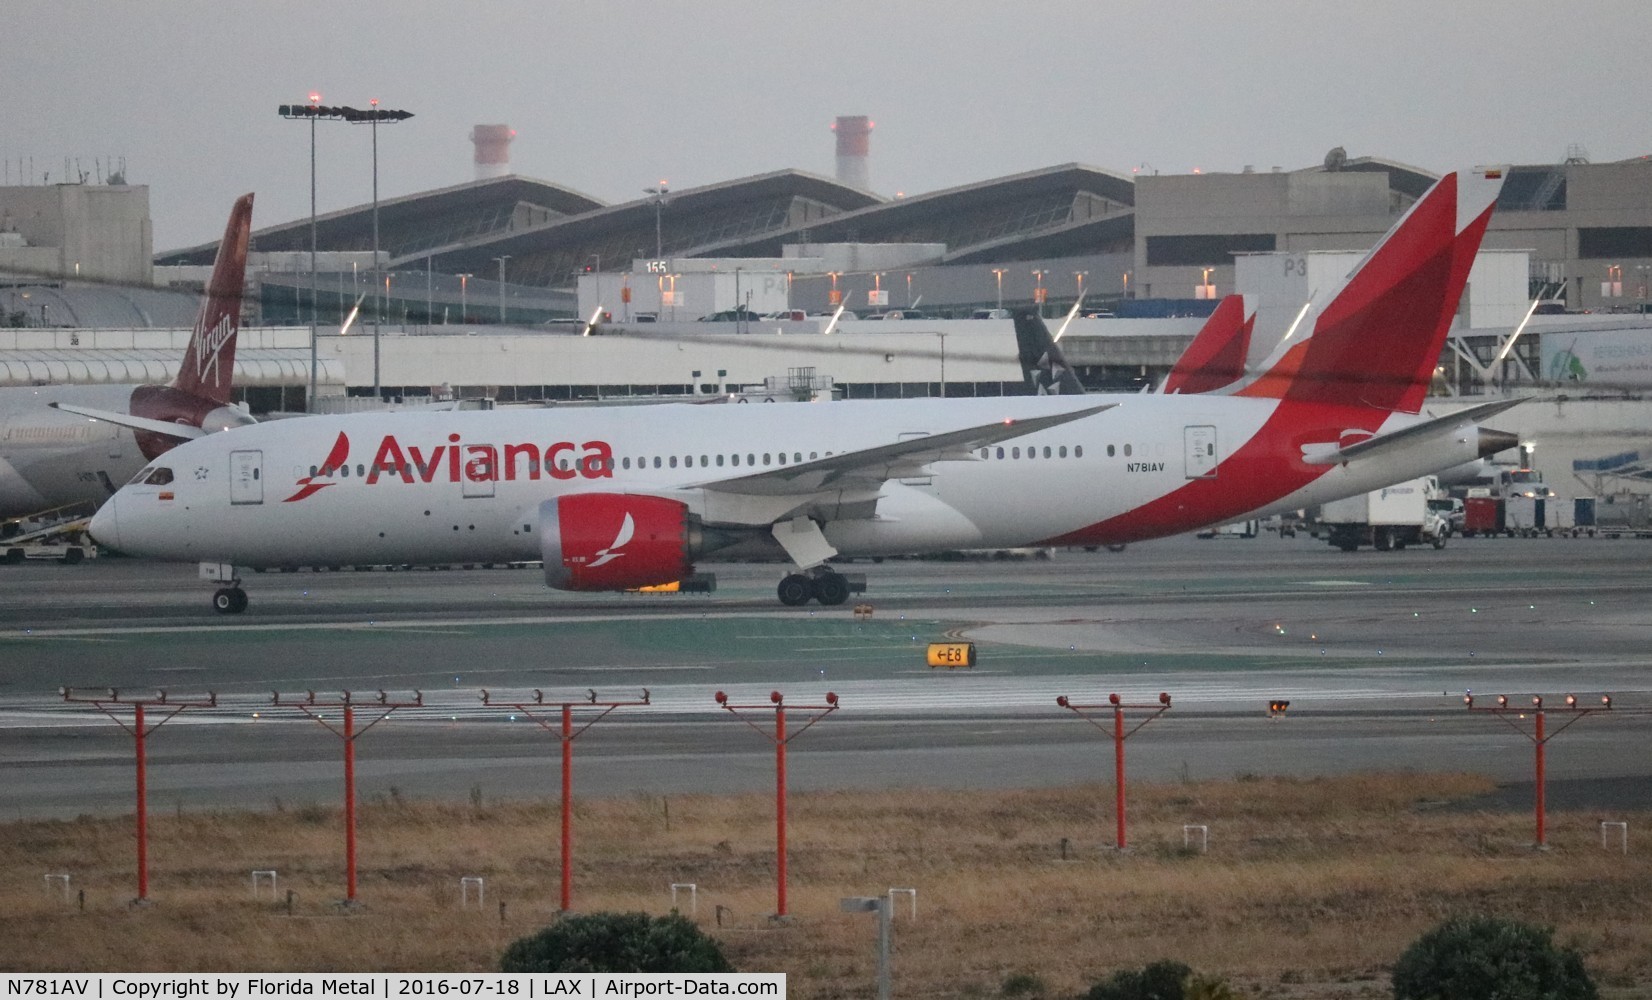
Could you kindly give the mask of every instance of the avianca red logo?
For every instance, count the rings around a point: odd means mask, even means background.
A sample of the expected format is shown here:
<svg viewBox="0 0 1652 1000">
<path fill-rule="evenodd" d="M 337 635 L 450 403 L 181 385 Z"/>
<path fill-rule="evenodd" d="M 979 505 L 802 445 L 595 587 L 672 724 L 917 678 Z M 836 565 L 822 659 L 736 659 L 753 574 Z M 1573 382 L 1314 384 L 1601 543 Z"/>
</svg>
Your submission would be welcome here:
<svg viewBox="0 0 1652 1000">
<path fill-rule="evenodd" d="M 316 474 L 299 478 L 296 483 L 301 487 L 296 493 L 287 498 L 282 502 L 293 502 L 305 499 L 326 487 L 334 484 L 329 477 L 347 460 L 349 452 L 349 441 L 345 432 L 340 432 L 331 450 Z M 316 481 L 326 476 L 326 481 Z"/>
<path fill-rule="evenodd" d="M 618 551 L 631 541 L 635 534 L 635 524 L 632 514 L 627 511 L 612 543 L 608 546 L 597 551 L 585 565 L 585 569 L 595 569 L 623 556 L 623 552 Z"/>
<path fill-rule="evenodd" d="M 383 437 L 363 478 L 366 485 L 374 485 L 386 479 L 398 479 L 403 483 L 536 481 L 544 477 L 560 480 L 612 478 L 614 465 L 611 445 L 605 441 L 557 442 L 542 447 L 534 442 L 497 446 L 489 444 L 464 444 L 459 434 L 449 434 L 446 443 L 429 447 L 402 443 L 393 433 Z M 303 500 L 335 482 L 333 478 L 349 459 L 349 441 L 342 431 L 321 467 L 312 475 L 297 479 L 300 490 L 283 502 Z M 618 539 L 611 548 L 621 547 L 625 542 Z"/>
</svg>

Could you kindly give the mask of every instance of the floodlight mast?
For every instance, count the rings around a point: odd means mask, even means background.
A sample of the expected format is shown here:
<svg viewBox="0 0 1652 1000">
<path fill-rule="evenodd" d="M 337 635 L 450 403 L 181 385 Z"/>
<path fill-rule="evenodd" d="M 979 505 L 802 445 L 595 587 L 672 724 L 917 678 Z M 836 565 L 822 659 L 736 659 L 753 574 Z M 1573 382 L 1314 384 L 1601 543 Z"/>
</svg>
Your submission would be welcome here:
<svg viewBox="0 0 1652 1000">
<path fill-rule="evenodd" d="M 484 688 L 480 697 L 485 706 L 511 709 L 526 716 L 547 732 L 558 732 L 561 748 L 561 840 L 560 911 L 566 913 L 571 912 L 572 828 L 572 755 L 573 741 L 591 727 L 619 708 L 650 705 L 650 692 L 644 688 L 639 699 L 623 701 L 600 701 L 594 689 L 588 690 L 584 700 L 547 701 L 542 690 L 534 689 L 532 701 L 500 699 Z M 577 708 L 602 710 L 576 730 L 573 725 L 573 712 Z M 560 709 L 560 731 L 554 730 L 542 713 L 547 708 Z"/>
<path fill-rule="evenodd" d="M 786 752 L 787 743 L 839 708 L 839 699 L 835 693 L 826 692 L 824 705 L 793 705 L 794 709 L 816 713 L 800 728 L 788 736 L 786 726 L 786 708 L 780 691 L 771 692 L 768 705 L 760 704 L 741 705 L 730 703 L 727 693 L 718 690 L 714 697 L 717 703 L 759 733 L 768 736 L 766 731 L 740 713 L 744 711 L 774 711 L 775 727 L 772 739 L 776 748 L 776 823 L 777 845 L 777 911 L 773 919 L 783 921 L 789 919 L 787 908 L 787 791 Z"/>
</svg>

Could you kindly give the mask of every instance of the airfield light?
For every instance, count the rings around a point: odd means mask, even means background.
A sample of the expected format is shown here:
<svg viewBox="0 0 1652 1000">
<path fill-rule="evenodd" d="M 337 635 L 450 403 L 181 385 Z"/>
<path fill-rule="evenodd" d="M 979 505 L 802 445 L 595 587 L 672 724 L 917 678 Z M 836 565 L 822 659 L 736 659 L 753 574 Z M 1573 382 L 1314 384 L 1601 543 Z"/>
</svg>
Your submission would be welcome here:
<svg viewBox="0 0 1652 1000">
<path fill-rule="evenodd" d="M 1056 698 L 1057 706 L 1070 710 L 1100 730 L 1109 731 L 1109 727 L 1088 711 L 1110 707 L 1112 716 L 1110 731 L 1114 744 L 1116 848 L 1123 851 L 1126 847 L 1126 822 L 1125 740 L 1171 709 L 1171 698 L 1167 692 L 1160 692 L 1157 704 L 1138 704 L 1124 703 L 1118 693 L 1109 694 L 1107 706 L 1074 703 L 1065 695 Z M 1138 709 L 1151 713 L 1129 729 L 1125 729 L 1125 712 Z"/>
<path fill-rule="evenodd" d="M 777 912 L 773 915 L 776 920 L 787 920 L 787 786 L 786 755 L 788 743 L 840 707 L 837 694 L 829 692 L 825 695 L 825 704 L 789 706 L 795 712 L 810 712 L 815 713 L 792 732 L 787 731 L 787 709 L 780 691 L 776 690 L 769 695 L 774 722 L 772 736 L 741 713 L 745 712 L 768 711 L 770 707 L 762 704 L 730 704 L 723 692 L 717 692 L 715 699 L 724 709 L 734 714 L 754 730 L 768 737 L 776 748 L 776 852 Z"/>
<path fill-rule="evenodd" d="M 1464 695 L 1465 706 L 1470 710 L 1491 714 L 1527 738 L 1534 746 L 1534 784 L 1535 847 L 1546 850 L 1546 744 L 1588 714 L 1611 708 L 1611 695 L 1602 695 L 1599 708 L 1580 704 L 1575 694 L 1565 694 L 1563 707 L 1545 708 L 1542 695 L 1533 695 L 1530 700 L 1531 708 L 1511 707 L 1507 696 L 1498 696 L 1496 706 L 1475 707 L 1471 691 Z M 1552 712 L 1562 713 L 1569 717 L 1551 732 L 1546 729 L 1547 714 Z M 1529 733 L 1524 725 L 1529 713 L 1533 726 Z"/>
</svg>

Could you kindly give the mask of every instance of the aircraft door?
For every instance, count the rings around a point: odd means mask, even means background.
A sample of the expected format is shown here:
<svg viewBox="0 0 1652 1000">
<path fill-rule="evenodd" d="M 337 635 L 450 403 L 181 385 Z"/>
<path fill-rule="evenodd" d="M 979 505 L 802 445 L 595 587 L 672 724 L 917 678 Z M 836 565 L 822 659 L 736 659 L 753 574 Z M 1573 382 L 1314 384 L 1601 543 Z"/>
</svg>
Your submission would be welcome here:
<svg viewBox="0 0 1652 1000">
<path fill-rule="evenodd" d="M 1216 428 L 1212 425 L 1191 425 L 1184 428 L 1185 459 L 1185 475 L 1187 479 L 1204 479 L 1216 477 L 1218 462 Z"/>
<path fill-rule="evenodd" d="M 462 497 L 467 498 L 494 498 L 498 474 L 498 450 L 490 445 L 476 445 L 466 444 L 461 470 Z"/>
<path fill-rule="evenodd" d="M 242 450 L 230 452 L 230 498 L 233 505 L 263 504 L 263 489 L 261 473 L 262 453 L 257 450 Z"/>
<path fill-rule="evenodd" d="M 914 486 L 933 486 L 933 477 L 929 475 L 920 476 L 903 478 L 898 481 L 903 485 Z M 929 432 L 901 432 L 898 437 L 902 443 L 910 440 L 929 436 Z"/>
</svg>

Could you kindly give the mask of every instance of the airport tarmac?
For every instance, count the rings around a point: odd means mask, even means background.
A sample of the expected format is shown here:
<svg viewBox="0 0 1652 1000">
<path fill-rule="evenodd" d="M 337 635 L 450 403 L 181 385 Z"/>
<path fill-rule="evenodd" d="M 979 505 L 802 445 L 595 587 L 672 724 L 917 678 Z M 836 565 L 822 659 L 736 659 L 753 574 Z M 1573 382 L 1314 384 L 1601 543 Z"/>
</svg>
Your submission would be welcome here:
<svg viewBox="0 0 1652 1000">
<path fill-rule="evenodd" d="M 1508 804 L 1521 807 L 1532 768 L 1531 720 L 1467 712 L 1463 692 L 1525 704 L 1540 693 L 1551 710 L 1570 692 L 1592 707 L 1609 691 L 1615 708 L 1579 719 L 1548 747 L 1551 807 L 1652 808 L 1652 694 L 1652 673 L 1645 668 L 1652 549 L 1637 540 L 1460 538 L 1443 550 L 1343 553 L 1310 538 L 1170 539 L 1111 552 L 1059 551 L 1052 560 L 892 561 L 843 568 L 868 575 L 870 619 L 843 608 L 785 609 L 773 597 L 781 566 L 716 565 L 718 592 L 702 595 L 570 595 L 547 590 L 537 569 L 249 574 L 249 613 L 214 615 L 194 568 L 119 559 L 0 568 L 0 817 L 55 816 L 132 810 L 133 740 L 92 705 L 64 703 L 57 689 L 218 697 L 218 708 L 185 710 L 147 740 L 152 808 L 260 807 L 338 800 L 340 741 L 286 702 L 312 691 L 324 702 L 351 691 L 363 726 L 379 693 L 424 704 L 398 710 L 357 742 L 358 784 L 362 797 L 555 797 L 559 740 L 521 712 L 480 703 L 482 688 L 505 700 L 633 700 L 575 740 L 575 793 L 672 795 L 771 790 L 775 776 L 770 691 L 782 691 L 794 734 L 832 690 L 841 707 L 790 744 L 791 787 L 1015 787 L 1112 780 L 1109 692 L 1142 705 L 1169 691 L 1174 707 L 1128 741 L 1131 779 L 1157 781 L 1398 769 L 1475 771 L 1509 784 Z M 926 643 L 957 638 L 977 643 L 978 666 L 949 672 L 924 666 Z M 716 704 L 719 689 L 744 706 L 756 732 Z M 1062 694 L 1083 705 L 1099 729 L 1054 702 Z M 1291 701 L 1285 718 L 1266 717 L 1274 698 Z M 1550 734 L 1571 719 L 1549 712 Z"/>
</svg>

